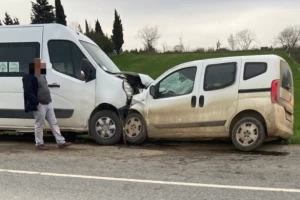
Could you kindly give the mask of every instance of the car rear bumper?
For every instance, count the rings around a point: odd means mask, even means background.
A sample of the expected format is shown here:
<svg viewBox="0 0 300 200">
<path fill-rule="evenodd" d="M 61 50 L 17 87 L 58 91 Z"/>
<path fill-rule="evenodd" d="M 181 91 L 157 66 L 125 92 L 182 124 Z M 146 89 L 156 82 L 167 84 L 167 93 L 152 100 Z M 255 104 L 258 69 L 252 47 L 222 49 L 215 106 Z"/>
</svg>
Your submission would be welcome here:
<svg viewBox="0 0 300 200">
<path fill-rule="evenodd" d="M 283 107 L 277 104 L 274 104 L 273 107 L 272 115 L 268 129 L 268 136 L 273 137 L 279 137 L 284 139 L 288 139 L 292 137 L 293 135 L 293 130 L 294 116 L 287 113 Z"/>
</svg>

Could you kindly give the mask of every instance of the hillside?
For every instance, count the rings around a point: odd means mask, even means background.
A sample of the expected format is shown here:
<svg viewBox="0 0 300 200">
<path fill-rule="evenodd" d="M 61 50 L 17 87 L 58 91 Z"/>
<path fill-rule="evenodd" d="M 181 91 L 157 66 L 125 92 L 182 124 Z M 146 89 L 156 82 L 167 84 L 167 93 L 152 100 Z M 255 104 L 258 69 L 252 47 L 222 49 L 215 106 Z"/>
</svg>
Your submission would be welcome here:
<svg viewBox="0 0 300 200">
<path fill-rule="evenodd" d="M 294 143 L 300 143 L 300 74 L 298 70 L 300 66 L 293 60 L 289 58 L 285 52 L 277 52 L 267 51 L 265 52 L 260 51 L 256 52 L 239 52 L 217 53 L 198 53 L 176 54 L 165 54 L 143 55 L 136 55 L 130 54 L 117 56 L 113 56 L 112 59 L 116 64 L 122 71 L 131 71 L 150 75 L 154 79 L 170 68 L 182 63 L 195 60 L 212 58 L 232 56 L 252 55 L 275 54 L 280 56 L 284 58 L 288 62 L 292 69 L 294 78 L 295 105 L 295 115 L 294 136 L 291 141 Z"/>
</svg>

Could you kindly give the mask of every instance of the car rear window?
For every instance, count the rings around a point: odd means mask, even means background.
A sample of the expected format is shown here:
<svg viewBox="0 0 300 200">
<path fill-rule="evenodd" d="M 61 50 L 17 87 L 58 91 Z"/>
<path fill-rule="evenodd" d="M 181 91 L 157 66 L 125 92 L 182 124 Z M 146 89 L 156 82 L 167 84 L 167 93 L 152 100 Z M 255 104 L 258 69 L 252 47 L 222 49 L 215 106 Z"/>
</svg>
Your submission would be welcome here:
<svg viewBox="0 0 300 200">
<path fill-rule="evenodd" d="M 291 92 L 293 91 L 293 79 L 292 74 L 290 68 L 286 62 L 282 61 L 281 61 L 280 65 L 281 71 L 281 86 L 285 89 Z"/>
<path fill-rule="evenodd" d="M 244 75 L 243 79 L 246 80 L 250 79 L 265 73 L 267 70 L 267 63 L 257 62 L 247 62 L 249 63 L 245 63 L 244 71 Z"/>
</svg>

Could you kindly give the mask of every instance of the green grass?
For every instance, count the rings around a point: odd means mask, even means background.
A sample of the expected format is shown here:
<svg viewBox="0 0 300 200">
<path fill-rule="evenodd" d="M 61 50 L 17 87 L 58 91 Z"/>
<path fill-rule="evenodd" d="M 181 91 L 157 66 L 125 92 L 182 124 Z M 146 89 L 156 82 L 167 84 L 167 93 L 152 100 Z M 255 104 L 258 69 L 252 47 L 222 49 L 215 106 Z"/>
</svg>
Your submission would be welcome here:
<svg viewBox="0 0 300 200">
<path fill-rule="evenodd" d="M 294 78 L 295 105 L 295 109 L 294 116 L 295 117 L 294 124 L 294 137 L 289 142 L 300 144 L 300 73 L 298 70 L 300 67 L 295 61 L 288 57 L 288 56 L 285 52 L 277 51 L 279 52 L 265 51 L 267 52 L 259 51 L 256 52 L 238 52 L 216 53 L 197 53 L 175 54 L 164 54 L 142 55 L 137 55 L 129 54 L 117 56 L 113 56 L 112 59 L 116 64 L 122 71 L 129 71 L 141 73 L 150 75 L 154 79 L 170 68 L 182 63 L 195 60 L 212 58 L 232 56 L 253 55 L 275 54 L 280 56 L 286 60 L 289 64 L 292 69 Z"/>
</svg>

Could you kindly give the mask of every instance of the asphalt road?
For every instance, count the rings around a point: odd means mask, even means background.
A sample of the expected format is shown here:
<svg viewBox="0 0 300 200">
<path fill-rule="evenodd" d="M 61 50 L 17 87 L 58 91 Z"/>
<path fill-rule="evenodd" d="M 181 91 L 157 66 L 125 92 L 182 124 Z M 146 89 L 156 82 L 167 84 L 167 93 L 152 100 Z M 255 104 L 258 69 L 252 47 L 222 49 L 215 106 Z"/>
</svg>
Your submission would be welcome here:
<svg viewBox="0 0 300 200">
<path fill-rule="evenodd" d="M 258 153 L 244 153 L 236 151 L 231 144 L 225 143 L 218 144 L 212 143 L 204 143 L 152 142 L 142 146 L 127 146 L 122 144 L 109 147 L 99 146 L 91 142 L 81 142 L 72 146 L 68 149 L 59 150 L 51 140 L 49 146 L 52 150 L 43 152 L 35 150 L 34 145 L 30 142 L 16 137 L 12 139 L 0 139 L 0 199 L 6 200 L 15 199 L 29 200 L 42 199 L 91 200 L 95 199 L 114 200 L 169 199 L 173 200 L 208 199 L 224 200 L 241 199 L 289 200 L 300 199 L 300 160 L 299 156 L 300 146 L 288 145 L 265 145 Z"/>
</svg>

